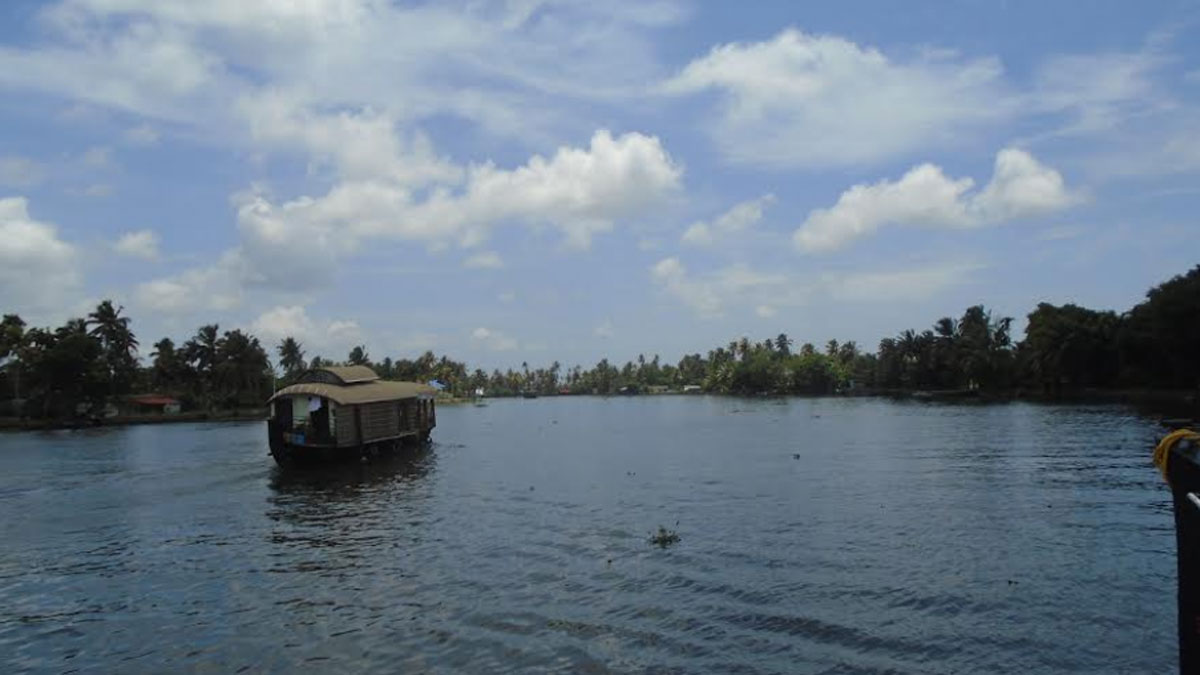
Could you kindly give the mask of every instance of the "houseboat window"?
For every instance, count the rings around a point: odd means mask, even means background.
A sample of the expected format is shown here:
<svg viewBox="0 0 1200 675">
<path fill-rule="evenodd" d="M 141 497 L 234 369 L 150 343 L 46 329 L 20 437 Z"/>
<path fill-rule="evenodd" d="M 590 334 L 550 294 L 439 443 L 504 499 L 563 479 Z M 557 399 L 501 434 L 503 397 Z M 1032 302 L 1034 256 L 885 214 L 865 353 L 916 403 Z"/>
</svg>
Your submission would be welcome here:
<svg viewBox="0 0 1200 675">
<path fill-rule="evenodd" d="M 313 436 L 320 439 L 328 438 L 331 434 L 330 416 L 330 410 L 327 404 L 327 400 L 321 397 L 310 397 L 307 408 L 308 410 L 308 427 Z"/>
<path fill-rule="evenodd" d="M 308 397 L 295 397 L 292 402 L 293 427 L 300 427 L 305 426 L 308 416 Z"/>
</svg>

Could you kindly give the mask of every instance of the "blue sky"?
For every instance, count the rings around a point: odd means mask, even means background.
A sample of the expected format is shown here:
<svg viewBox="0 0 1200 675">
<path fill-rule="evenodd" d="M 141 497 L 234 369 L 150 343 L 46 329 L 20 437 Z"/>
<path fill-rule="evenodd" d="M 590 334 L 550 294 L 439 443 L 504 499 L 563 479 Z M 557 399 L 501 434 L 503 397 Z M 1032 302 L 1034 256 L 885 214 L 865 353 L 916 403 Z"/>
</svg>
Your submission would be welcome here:
<svg viewBox="0 0 1200 675">
<path fill-rule="evenodd" d="M 376 358 L 411 356 L 429 347 L 489 368 L 555 361 L 571 364 L 657 353 L 670 360 L 745 335 L 759 340 L 785 331 L 799 341 L 856 340 L 863 345 L 980 303 L 1019 319 L 1042 300 L 1125 310 L 1150 286 L 1195 265 L 1200 164 L 1200 12 L 1189 2 L 934 2 L 748 3 L 520 1 L 498 2 L 75 0 L 41 3 L 18 0 L 0 4 L 0 307 L 40 324 L 57 323 L 109 296 L 126 307 L 145 346 L 164 335 L 183 340 L 204 322 L 251 329 L 269 343 L 293 334 L 314 354 L 339 358 L 359 342 Z"/>
</svg>

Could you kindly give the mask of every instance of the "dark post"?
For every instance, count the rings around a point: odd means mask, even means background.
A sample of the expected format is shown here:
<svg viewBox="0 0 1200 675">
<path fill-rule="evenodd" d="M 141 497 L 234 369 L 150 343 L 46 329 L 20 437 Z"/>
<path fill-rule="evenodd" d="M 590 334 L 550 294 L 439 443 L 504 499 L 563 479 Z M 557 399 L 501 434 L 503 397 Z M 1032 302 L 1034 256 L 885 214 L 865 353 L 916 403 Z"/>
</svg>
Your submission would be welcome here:
<svg viewBox="0 0 1200 675">
<path fill-rule="evenodd" d="M 363 444 L 363 434 L 361 410 L 362 406 L 360 405 L 354 405 L 354 415 L 356 430 L 357 443 L 360 448 Z"/>
<path fill-rule="evenodd" d="M 1172 491 L 1177 539 L 1178 621 L 1180 673 L 1200 673 L 1200 457 L 1200 439 L 1182 439 L 1168 452 L 1166 476 Z"/>
</svg>

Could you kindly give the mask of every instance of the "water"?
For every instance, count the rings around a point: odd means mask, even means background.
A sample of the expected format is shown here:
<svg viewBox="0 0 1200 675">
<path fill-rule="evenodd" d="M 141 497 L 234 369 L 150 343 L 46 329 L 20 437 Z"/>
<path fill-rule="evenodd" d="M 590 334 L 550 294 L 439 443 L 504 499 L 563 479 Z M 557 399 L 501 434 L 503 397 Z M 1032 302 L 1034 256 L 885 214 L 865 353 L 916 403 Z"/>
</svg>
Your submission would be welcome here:
<svg viewBox="0 0 1200 675">
<path fill-rule="evenodd" d="M 764 401 L 692 397 L 496 400 L 486 407 L 441 407 L 433 449 L 406 460 L 348 467 L 325 476 L 280 472 L 268 457 L 263 423 L 147 426 L 93 431 L 0 435 L 0 670 L 71 672 L 255 671 L 408 672 L 1168 673 L 1176 664 L 1174 540 L 1168 492 L 1147 459 L 1159 428 L 1120 407 L 955 406 L 840 399 Z M 647 543 L 649 532 L 661 524 L 677 531 L 683 541 L 663 551 Z"/>
</svg>

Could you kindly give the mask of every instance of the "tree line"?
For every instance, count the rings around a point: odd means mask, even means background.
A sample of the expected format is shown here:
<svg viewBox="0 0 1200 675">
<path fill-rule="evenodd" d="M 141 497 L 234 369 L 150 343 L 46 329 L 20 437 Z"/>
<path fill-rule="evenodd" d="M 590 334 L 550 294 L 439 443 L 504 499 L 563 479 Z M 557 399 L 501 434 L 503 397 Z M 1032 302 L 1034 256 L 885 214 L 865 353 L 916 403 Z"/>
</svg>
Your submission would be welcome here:
<svg viewBox="0 0 1200 675">
<path fill-rule="evenodd" d="M 271 356 L 256 337 L 236 328 L 222 332 L 216 324 L 203 325 L 180 346 L 167 337 L 155 342 L 145 365 L 140 358 L 139 343 L 122 308 L 105 299 L 87 317 L 72 319 L 57 329 L 28 327 L 18 315 L 6 314 L 0 322 L 0 402 L 0 413 L 59 418 L 139 392 L 163 393 L 179 398 L 187 408 L 211 410 L 260 406 L 274 388 L 294 381 L 305 369 L 341 363 L 371 366 L 385 379 L 438 382 L 452 395 L 469 396 L 480 389 L 490 396 L 569 393 L 606 395 L 689 388 L 726 394 L 809 394 L 935 390 L 1020 391 L 1056 395 L 1087 389 L 1142 388 L 1195 390 L 1200 384 L 1200 265 L 1149 290 L 1144 301 L 1124 313 L 1042 303 L 1029 313 L 1024 340 L 1013 341 L 1011 317 L 996 317 L 981 304 L 967 308 L 960 317 L 942 317 L 925 331 L 908 330 L 881 340 L 875 352 L 863 351 L 854 341 L 798 345 L 785 333 L 759 341 L 743 337 L 705 352 L 685 355 L 674 364 L 642 355 L 619 366 L 606 358 L 586 369 L 578 365 L 566 369 L 557 361 L 545 367 L 485 371 L 428 351 L 414 358 L 372 360 L 365 346 L 355 346 L 341 362 L 307 355 L 301 342 L 290 336 L 274 346 L 279 372 L 273 367 Z"/>
<path fill-rule="evenodd" d="M 131 320 L 109 300 L 104 300 L 85 318 L 70 319 L 58 329 L 28 327 L 17 314 L 5 314 L 0 325 L 0 414 L 53 418 L 70 417 L 79 414 L 94 414 L 107 404 L 121 402 L 134 392 L 156 392 L 178 397 L 187 408 L 202 410 L 233 410 L 260 406 L 271 393 L 273 375 L 267 353 L 256 337 L 237 329 L 221 332 L 216 324 L 204 325 L 180 347 L 167 337 L 153 344 L 149 365 L 143 366 L 139 358 L 140 343 L 130 326 Z"/>
</svg>

